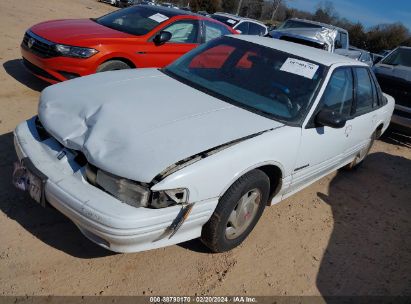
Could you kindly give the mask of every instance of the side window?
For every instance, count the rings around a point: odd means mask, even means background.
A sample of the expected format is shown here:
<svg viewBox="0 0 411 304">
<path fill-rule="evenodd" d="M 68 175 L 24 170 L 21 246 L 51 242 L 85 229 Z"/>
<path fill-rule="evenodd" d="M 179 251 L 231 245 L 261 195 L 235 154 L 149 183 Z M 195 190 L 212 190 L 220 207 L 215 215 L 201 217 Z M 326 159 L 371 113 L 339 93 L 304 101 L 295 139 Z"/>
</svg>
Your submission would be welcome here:
<svg viewBox="0 0 411 304">
<path fill-rule="evenodd" d="M 354 72 L 356 76 L 356 113 L 364 113 L 370 111 L 376 102 L 376 91 L 370 78 L 369 71 L 365 68 L 354 68 Z"/>
<path fill-rule="evenodd" d="M 340 40 L 342 48 L 346 48 L 344 49 L 348 48 L 348 37 L 346 33 L 344 32 L 340 32 Z"/>
<path fill-rule="evenodd" d="M 208 20 L 204 21 L 205 29 L 205 42 L 207 42 L 211 40 L 219 37 L 224 35 L 228 35 L 232 33 L 223 25 L 219 24 L 215 22 L 207 21 Z"/>
<path fill-rule="evenodd" d="M 247 35 L 249 32 L 249 22 L 243 22 L 239 24 L 235 29 L 241 31 L 241 34 L 243 34 Z"/>
<path fill-rule="evenodd" d="M 265 34 L 265 28 L 255 23 L 249 23 L 249 30 L 248 34 L 251 35 L 259 35 L 261 36 Z"/>
<path fill-rule="evenodd" d="M 186 20 L 182 21 L 178 21 L 174 23 L 163 29 L 163 31 L 167 31 L 171 33 L 172 37 L 169 41 L 169 42 L 176 43 L 198 43 L 198 22 L 193 20 Z"/>
<path fill-rule="evenodd" d="M 364 51 L 361 55 L 360 60 L 362 62 L 367 62 L 371 61 L 371 59 L 369 53 L 365 52 Z"/>
<path fill-rule="evenodd" d="M 350 68 L 342 68 L 335 70 L 330 79 L 322 98 L 322 108 L 328 109 L 336 112 L 341 114 L 345 116 L 350 116 L 353 102 L 353 78 L 352 73 Z"/>
</svg>

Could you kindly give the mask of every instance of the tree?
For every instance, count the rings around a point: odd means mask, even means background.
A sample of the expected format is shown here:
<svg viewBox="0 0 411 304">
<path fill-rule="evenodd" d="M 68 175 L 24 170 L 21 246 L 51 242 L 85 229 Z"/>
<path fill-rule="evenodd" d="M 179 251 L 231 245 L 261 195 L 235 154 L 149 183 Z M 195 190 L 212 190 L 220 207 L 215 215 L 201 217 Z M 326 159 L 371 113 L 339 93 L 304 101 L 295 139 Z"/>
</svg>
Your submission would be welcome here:
<svg viewBox="0 0 411 304">
<path fill-rule="evenodd" d="M 234 13 L 236 9 L 237 5 L 236 0 L 222 0 L 221 3 L 221 9 L 225 12 Z"/>
<path fill-rule="evenodd" d="M 191 0 L 190 2 L 190 6 L 193 11 L 202 11 L 200 10 L 206 11 L 210 13 L 212 13 L 216 12 L 219 8 L 219 0 Z"/>
<path fill-rule="evenodd" d="M 328 24 L 332 24 L 338 20 L 338 15 L 335 10 L 333 3 L 329 1 L 323 1 L 318 4 L 317 9 L 314 14 L 313 19 L 319 22 L 328 23 Z"/>
</svg>

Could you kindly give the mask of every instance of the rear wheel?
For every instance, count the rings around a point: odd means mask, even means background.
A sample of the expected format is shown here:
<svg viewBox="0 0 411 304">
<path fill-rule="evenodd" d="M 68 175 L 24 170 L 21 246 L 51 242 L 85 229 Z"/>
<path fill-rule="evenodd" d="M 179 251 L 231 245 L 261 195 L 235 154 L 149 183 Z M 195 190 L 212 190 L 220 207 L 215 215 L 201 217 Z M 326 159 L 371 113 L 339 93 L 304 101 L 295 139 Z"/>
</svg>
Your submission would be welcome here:
<svg viewBox="0 0 411 304">
<path fill-rule="evenodd" d="M 267 202 L 269 194 L 270 184 L 268 176 L 260 170 L 253 170 L 240 178 L 230 187 L 222 197 L 209 221 L 203 227 L 201 238 L 202 242 L 214 252 L 222 252 L 230 250 L 240 245 L 253 229 L 261 216 Z"/>
<path fill-rule="evenodd" d="M 351 163 L 345 166 L 346 169 L 351 170 L 355 169 L 356 168 L 363 163 L 363 161 L 369 153 L 370 149 L 371 149 L 376 138 L 376 132 L 374 132 L 371 136 L 369 144 L 361 150 L 359 152 Z"/>
<path fill-rule="evenodd" d="M 122 61 L 118 60 L 111 60 L 106 62 L 105 62 L 98 67 L 97 72 L 101 72 L 118 70 L 129 69 L 131 68 L 128 64 Z"/>
</svg>

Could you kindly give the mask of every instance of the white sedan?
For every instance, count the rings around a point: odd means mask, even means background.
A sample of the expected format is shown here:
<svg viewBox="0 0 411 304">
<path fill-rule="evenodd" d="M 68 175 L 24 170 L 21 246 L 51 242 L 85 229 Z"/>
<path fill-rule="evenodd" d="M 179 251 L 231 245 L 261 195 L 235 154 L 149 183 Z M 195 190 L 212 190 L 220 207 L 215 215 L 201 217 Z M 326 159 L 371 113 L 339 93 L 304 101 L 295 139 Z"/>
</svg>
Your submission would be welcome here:
<svg viewBox="0 0 411 304">
<path fill-rule="evenodd" d="M 275 204 L 340 167 L 353 168 L 362 162 L 376 137 L 380 136 L 388 126 L 394 107 L 394 99 L 382 92 L 369 66 L 345 57 L 297 44 L 256 36 L 227 36 L 212 41 L 190 52 L 164 69 L 141 69 L 100 73 L 51 86 L 42 91 L 38 116 L 20 124 L 15 131 L 15 147 L 20 161 L 15 164 L 14 185 L 29 192 L 32 198 L 44 206 L 51 205 L 72 220 L 86 237 L 104 247 L 117 252 L 134 252 L 166 246 L 200 237 L 213 252 L 222 252 L 238 246 L 254 228 L 266 205 Z"/>
</svg>

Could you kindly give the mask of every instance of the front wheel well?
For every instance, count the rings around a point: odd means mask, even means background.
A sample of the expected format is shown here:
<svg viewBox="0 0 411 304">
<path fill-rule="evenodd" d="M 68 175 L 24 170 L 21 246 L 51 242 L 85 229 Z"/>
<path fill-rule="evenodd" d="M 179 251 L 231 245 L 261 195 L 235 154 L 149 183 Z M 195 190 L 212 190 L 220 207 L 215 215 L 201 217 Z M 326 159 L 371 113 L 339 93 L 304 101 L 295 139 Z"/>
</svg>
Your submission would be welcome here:
<svg viewBox="0 0 411 304">
<path fill-rule="evenodd" d="M 254 168 L 262 171 L 269 177 L 270 183 L 270 192 L 269 199 L 266 205 L 270 205 L 270 203 L 273 197 L 280 191 L 282 183 L 282 172 L 280 168 L 274 165 L 265 165 L 260 167 Z"/>
<path fill-rule="evenodd" d="M 122 57 L 112 57 L 114 58 L 110 58 L 101 63 L 100 64 L 100 65 L 110 61 L 119 61 L 123 62 L 129 66 L 131 67 L 129 68 L 136 68 L 135 64 L 130 60 L 126 58 Z"/>
</svg>

